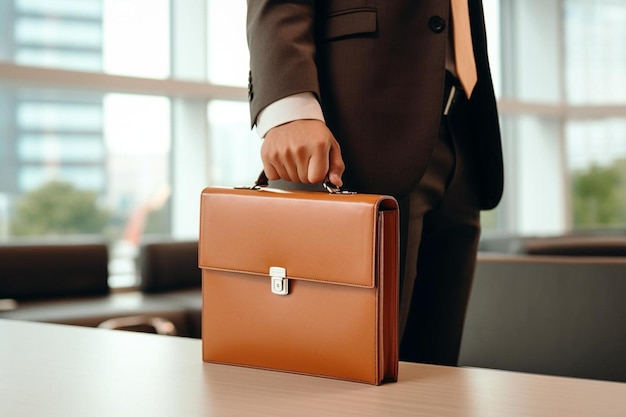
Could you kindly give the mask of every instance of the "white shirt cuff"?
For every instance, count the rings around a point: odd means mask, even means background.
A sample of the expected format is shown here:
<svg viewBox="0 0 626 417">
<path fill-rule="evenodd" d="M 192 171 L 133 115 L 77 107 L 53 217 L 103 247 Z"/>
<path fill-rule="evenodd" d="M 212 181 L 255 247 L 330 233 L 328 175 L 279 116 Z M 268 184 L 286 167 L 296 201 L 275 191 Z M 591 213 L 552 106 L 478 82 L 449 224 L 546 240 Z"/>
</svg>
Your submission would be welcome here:
<svg viewBox="0 0 626 417">
<path fill-rule="evenodd" d="M 256 132 L 262 139 L 270 129 L 294 120 L 311 119 L 325 121 L 323 115 L 320 105 L 313 93 L 308 92 L 294 94 L 278 100 L 265 107 L 258 115 L 256 123 Z"/>
</svg>

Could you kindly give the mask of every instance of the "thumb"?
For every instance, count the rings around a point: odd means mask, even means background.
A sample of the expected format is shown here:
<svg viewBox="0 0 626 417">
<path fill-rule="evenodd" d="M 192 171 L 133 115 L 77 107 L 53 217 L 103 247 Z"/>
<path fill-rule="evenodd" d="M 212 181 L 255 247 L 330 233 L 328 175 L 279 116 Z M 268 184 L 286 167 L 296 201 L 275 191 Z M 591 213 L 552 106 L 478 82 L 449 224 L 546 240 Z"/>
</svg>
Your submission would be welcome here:
<svg viewBox="0 0 626 417">
<path fill-rule="evenodd" d="M 335 141 L 333 141 L 329 154 L 329 166 L 328 177 L 331 183 L 339 187 L 343 186 L 342 175 L 345 169 L 345 165 L 342 158 L 340 149 L 339 144 Z"/>
</svg>

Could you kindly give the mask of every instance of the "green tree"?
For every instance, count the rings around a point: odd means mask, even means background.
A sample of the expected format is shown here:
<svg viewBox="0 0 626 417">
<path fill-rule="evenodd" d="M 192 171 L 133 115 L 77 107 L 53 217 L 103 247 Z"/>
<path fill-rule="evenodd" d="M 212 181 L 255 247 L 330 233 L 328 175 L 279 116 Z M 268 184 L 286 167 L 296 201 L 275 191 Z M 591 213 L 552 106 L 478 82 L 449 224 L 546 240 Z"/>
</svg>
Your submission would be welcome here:
<svg viewBox="0 0 626 417">
<path fill-rule="evenodd" d="M 626 201 L 624 197 L 624 188 L 626 184 L 626 179 L 624 175 L 624 165 L 621 160 L 608 167 L 593 166 L 587 170 L 574 173 L 573 178 L 573 198 L 574 226 L 593 226 L 622 224 L 626 222 Z"/>
<path fill-rule="evenodd" d="M 11 224 L 11 234 L 16 235 L 40 235 L 97 234 L 102 233 L 104 227 L 107 223 L 110 216 L 108 212 L 98 208 L 96 193 L 79 189 L 68 183 L 52 181 L 24 195 L 18 203 Z"/>
</svg>

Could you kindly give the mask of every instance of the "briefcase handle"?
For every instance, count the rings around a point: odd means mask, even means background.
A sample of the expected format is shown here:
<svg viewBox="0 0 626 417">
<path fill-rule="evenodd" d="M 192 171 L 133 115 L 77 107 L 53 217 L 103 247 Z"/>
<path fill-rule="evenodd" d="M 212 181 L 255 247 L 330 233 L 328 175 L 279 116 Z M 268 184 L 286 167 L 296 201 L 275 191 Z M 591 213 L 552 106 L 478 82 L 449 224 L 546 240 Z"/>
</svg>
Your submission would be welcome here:
<svg viewBox="0 0 626 417">
<path fill-rule="evenodd" d="M 339 187 L 335 185 L 327 178 L 326 178 L 322 185 L 327 190 L 329 194 L 356 194 L 356 192 L 343 190 Z M 244 188 L 257 189 L 268 187 L 269 181 L 263 169 L 259 175 L 257 179 L 252 187 L 246 187 Z"/>
</svg>

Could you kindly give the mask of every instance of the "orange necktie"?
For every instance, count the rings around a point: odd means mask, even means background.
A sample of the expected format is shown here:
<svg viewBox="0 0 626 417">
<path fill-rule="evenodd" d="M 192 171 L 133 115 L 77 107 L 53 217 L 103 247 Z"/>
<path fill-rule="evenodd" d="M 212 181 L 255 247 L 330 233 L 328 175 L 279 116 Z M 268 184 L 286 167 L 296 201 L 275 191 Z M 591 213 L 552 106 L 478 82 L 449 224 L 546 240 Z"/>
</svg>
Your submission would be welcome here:
<svg viewBox="0 0 626 417">
<path fill-rule="evenodd" d="M 451 4 L 455 58 L 456 72 L 460 82 L 464 89 L 468 98 L 470 97 L 477 81 L 477 74 L 472 43 L 470 23 L 469 19 L 468 0 L 450 0 Z"/>
</svg>

